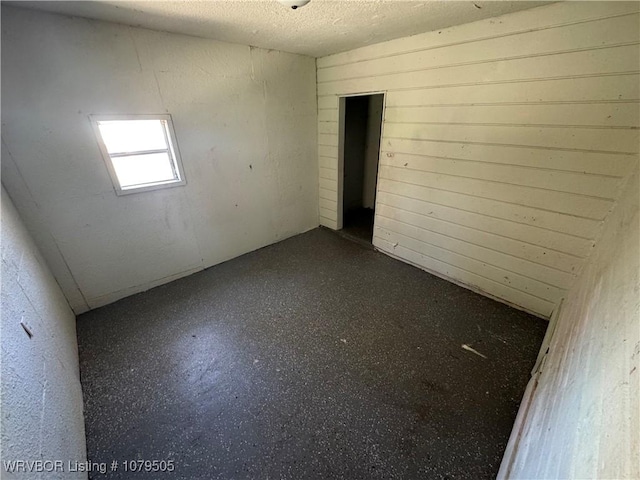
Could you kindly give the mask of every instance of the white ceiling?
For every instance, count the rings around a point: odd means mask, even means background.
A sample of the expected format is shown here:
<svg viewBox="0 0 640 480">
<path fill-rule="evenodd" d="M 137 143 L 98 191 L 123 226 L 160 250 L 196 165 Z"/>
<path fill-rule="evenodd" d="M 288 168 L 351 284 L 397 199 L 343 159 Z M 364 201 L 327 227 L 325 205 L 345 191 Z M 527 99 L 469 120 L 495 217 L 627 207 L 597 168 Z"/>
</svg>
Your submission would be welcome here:
<svg viewBox="0 0 640 480">
<path fill-rule="evenodd" d="M 450 1 L 358 0 L 313 0 L 305 7 L 293 11 L 274 0 L 232 0 L 128 1 L 99 0 L 95 1 L 48 1 L 4 2 L 18 6 L 114 22 L 157 30 L 185 34 L 318 57 L 396 38 L 440 29 L 539 6 L 551 2 L 531 1 Z"/>
</svg>

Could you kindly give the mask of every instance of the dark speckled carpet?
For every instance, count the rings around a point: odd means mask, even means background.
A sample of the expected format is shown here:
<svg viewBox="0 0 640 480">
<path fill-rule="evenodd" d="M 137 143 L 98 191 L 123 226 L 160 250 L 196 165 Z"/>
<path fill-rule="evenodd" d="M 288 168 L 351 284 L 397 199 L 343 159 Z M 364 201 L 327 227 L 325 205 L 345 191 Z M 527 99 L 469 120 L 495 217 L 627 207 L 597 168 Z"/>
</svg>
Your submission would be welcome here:
<svg viewBox="0 0 640 480">
<path fill-rule="evenodd" d="M 478 479 L 495 477 L 522 396 L 546 328 L 546 322 L 469 291 L 319 228 L 174 282 L 87 313 L 77 319 L 89 460 L 109 463 L 108 474 L 94 473 L 90 478 L 277 479 Z M 125 460 L 171 461 L 173 472 L 125 472 Z M 485 359 L 460 347 L 467 343 L 489 358 Z M 110 471 L 113 460 L 118 461 L 118 470 Z M 156 463 L 163 470 L 168 464 Z"/>
</svg>

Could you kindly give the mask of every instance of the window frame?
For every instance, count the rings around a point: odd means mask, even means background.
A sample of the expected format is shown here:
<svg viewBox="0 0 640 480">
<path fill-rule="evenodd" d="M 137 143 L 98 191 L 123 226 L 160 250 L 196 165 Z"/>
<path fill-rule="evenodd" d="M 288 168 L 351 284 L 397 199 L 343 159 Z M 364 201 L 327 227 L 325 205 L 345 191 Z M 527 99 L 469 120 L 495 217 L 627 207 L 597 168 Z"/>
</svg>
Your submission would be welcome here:
<svg viewBox="0 0 640 480">
<path fill-rule="evenodd" d="M 99 148 L 113 184 L 116 195 L 120 196 L 186 185 L 186 180 L 171 116 L 170 114 L 109 114 L 107 115 L 89 115 L 89 117 Z M 139 186 L 125 187 L 123 188 L 119 180 L 110 154 L 102 137 L 98 123 L 101 121 L 127 121 L 130 120 L 157 120 L 166 122 L 165 135 L 165 139 L 168 145 L 168 151 L 170 155 L 171 165 L 177 179 L 166 181 L 143 184 Z M 144 152 L 153 152 L 153 150 L 143 150 L 139 152 L 127 152 L 132 156 L 137 153 Z"/>
</svg>

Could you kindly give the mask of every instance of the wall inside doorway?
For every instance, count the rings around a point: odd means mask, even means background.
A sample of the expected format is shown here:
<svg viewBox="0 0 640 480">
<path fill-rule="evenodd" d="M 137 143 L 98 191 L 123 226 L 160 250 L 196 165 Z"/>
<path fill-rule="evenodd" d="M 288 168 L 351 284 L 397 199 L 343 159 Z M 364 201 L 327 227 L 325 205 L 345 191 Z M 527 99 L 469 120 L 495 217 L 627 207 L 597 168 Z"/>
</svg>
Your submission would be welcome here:
<svg viewBox="0 0 640 480">
<path fill-rule="evenodd" d="M 344 152 L 343 208 L 345 212 L 363 207 L 363 197 L 365 170 L 367 130 L 367 124 L 369 113 L 369 99 L 365 96 L 355 96 L 345 98 L 345 119 Z"/>
<path fill-rule="evenodd" d="M 368 114 L 366 138 L 364 173 L 363 198 L 362 201 L 363 207 L 373 209 L 375 208 L 376 185 L 380 151 L 380 140 L 384 100 L 384 95 L 381 94 L 368 96 Z"/>
</svg>

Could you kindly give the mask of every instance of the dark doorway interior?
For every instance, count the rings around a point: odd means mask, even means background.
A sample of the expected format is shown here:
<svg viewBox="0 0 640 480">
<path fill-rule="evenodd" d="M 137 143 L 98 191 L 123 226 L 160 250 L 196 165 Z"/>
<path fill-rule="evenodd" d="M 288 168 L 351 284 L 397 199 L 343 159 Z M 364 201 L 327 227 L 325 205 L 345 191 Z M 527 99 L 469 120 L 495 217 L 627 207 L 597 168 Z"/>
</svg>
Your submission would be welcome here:
<svg viewBox="0 0 640 480">
<path fill-rule="evenodd" d="M 383 94 L 349 97 L 345 99 L 344 173 L 343 192 L 343 232 L 368 242 L 372 241 L 373 231 L 376 185 L 383 107 Z"/>
</svg>

